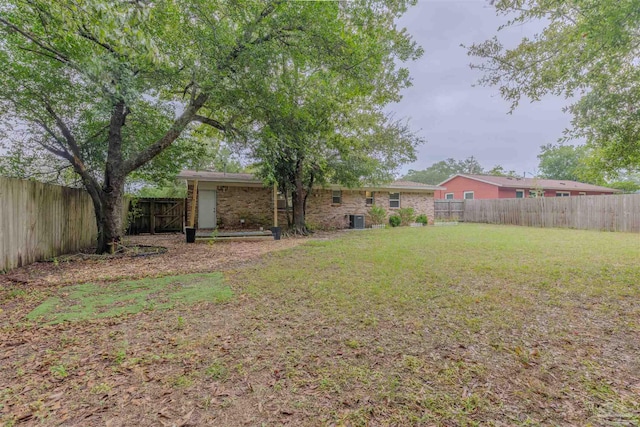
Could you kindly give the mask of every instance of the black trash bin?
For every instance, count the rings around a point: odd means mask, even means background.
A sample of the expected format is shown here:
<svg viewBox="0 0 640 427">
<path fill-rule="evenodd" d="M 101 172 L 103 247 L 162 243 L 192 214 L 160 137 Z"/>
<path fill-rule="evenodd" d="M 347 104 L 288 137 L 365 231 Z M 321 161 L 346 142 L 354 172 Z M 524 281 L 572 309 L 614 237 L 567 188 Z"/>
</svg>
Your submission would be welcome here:
<svg viewBox="0 0 640 427">
<path fill-rule="evenodd" d="M 273 233 L 274 240 L 280 240 L 281 238 L 281 227 L 272 227 L 271 229 L 272 235 Z"/>
<path fill-rule="evenodd" d="M 196 233 L 196 228 L 188 227 L 186 227 L 186 242 L 189 243 L 195 243 Z"/>
</svg>

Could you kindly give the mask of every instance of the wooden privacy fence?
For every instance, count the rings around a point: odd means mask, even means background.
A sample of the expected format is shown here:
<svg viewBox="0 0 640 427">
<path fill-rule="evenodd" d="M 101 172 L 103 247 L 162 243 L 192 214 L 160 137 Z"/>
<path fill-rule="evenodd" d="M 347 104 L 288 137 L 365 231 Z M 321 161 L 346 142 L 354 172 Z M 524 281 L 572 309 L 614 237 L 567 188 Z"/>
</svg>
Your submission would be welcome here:
<svg viewBox="0 0 640 427">
<path fill-rule="evenodd" d="M 151 233 L 151 234 L 167 232 L 182 232 L 184 227 L 185 211 L 185 198 L 138 198 L 129 200 L 129 222 L 127 229 L 127 234 Z"/>
<path fill-rule="evenodd" d="M 458 220 L 462 219 L 464 211 L 464 200 L 448 199 L 443 200 L 434 200 L 434 210 L 435 220 Z"/>
<path fill-rule="evenodd" d="M 76 189 L 30 181 L 0 177 L 0 271 L 4 271 L 34 262 L 95 245 L 97 237 L 97 230 L 92 202 L 90 197 L 84 190 Z"/>
<path fill-rule="evenodd" d="M 464 200 L 464 221 L 469 222 L 499 224 L 507 224 L 540 227 L 552 227 L 599 230 L 606 231 L 640 232 L 640 194 L 618 195 L 578 196 L 571 197 L 511 199 Z"/>
</svg>

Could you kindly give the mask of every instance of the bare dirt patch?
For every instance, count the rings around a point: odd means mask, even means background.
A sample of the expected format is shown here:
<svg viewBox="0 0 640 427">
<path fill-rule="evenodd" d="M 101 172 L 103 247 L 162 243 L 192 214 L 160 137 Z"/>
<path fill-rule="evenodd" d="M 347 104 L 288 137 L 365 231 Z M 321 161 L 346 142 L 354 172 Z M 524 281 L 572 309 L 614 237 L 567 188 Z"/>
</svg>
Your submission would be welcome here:
<svg viewBox="0 0 640 427">
<path fill-rule="evenodd" d="M 142 245 L 167 248 L 166 253 L 147 256 L 119 256 L 115 258 L 101 257 L 62 257 L 51 262 L 41 262 L 13 270 L 5 275 L 0 275 L 0 287 L 18 283 L 30 286 L 41 286 L 80 283 L 90 281 L 110 281 L 179 274 L 216 271 L 251 262 L 268 253 L 292 248 L 306 241 L 310 238 L 295 237 L 277 240 L 217 241 L 211 244 L 207 243 L 186 244 L 183 234 L 139 236 L 128 237 L 124 243 L 128 245 Z"/>
<path fill-rule="evenodd" d="M 200 242 L 188 245 L 183 234 L 149 235 L 127 237 L 124 243 L 128 245 L 141 245 L 166 248 L 166 252 L 157 255 L 104 257 L 96 256 L 66 256 L 47 262 L 40 262 L 12 270 L 8 274 L 0 275 L 0 326 L 11 325 L 19 322 L 42 301 L 52 295 L 60 286 L 85 283 L 112 282 L 123 280 L 206 272 L 221 271 L 246 265 L 251 265 L 267 254 L 292 248 L 313 239 L 331 239 L 336 233 L 319 233 L 309 237 L 291 237 L 279 240 L 259 240 Z"/>
</svg>

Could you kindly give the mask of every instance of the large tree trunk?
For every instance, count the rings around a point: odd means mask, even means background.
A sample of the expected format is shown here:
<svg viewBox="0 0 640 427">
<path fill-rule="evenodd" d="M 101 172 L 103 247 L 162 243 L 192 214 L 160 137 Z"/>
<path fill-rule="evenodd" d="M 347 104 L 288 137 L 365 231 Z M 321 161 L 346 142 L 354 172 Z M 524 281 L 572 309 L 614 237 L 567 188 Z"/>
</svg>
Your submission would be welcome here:
<svg viewBox="0 0 640 427">
<path fill-rule="evenodd" d="M 109 126 L 107 156 L 102 187 L 87 168 L 78 144 L 71 130 L 47 103 L 46 108 L 67 143 L 67 147 L 44 146 L 51 152 L 67 160 L 81 178 L 85 188 L 91 196 L 93 202 L 98 234 L 96 251 L 98 254 L 115 251 L 121 239 L 123 219 L 123 205 L 124 185 L 127 175 L 150 161 L 173 143 L 193 120 L 200 121 L 224 131 L 224 126 L 212 119 L 196 115 L 208 98 L 207 94 L 202 93 L 193 97 L 191 102 L 174 122 L 170 129 L 157 141 L 131 157 L 125 160 L 122 145 L 122 129 L 129 111 L 123 99 L 113 105 Z M 43 124 L 46 131 L 51 135 L 56 136 L 50 128 Z M 61 139 L 54 138 L 59 144 Z"/>
<path fill-rule="evenodd" d="M 295 173 L 295 190 L 292 201 L 293 207 L 293 232 L 297 234 L 307 235 L 308 231 L 306 226 L 305 215 L 305 194 L 302 173 L 303 169 L 302 160 L 298 160 Z"/>
<path fill-rule="evenodd" d="M 111 193 L 106 193 L 98 189 L 92 189 L 89 193 L 92 198 L 98 234 L 96 245 L 96 254 L 108 253 L 112 253 L 116 250 L 122 238 L 123 226 L 123 210 L 124 186 L 118 186 L 111 189 Z"/>
<path fill-rule="evenodd" d="M 294 205 L 293 232 L 297 234 L 301 234 L 305 235 L 309 233 L 306 227 L 304 210 L 303 208 L 304 198 L 302 193 L 296 192 L 293 202 Z"/>
<path fill-rule="evenodd" d="M 120 243 L 123 230 L 123 188 L 121 187 L 109 194 L 105 196 L 105 202 L 103 205 L 104 214 L 102 216 L 102 233 L 98 238 L 97 253 L 114 252 Z"/>
</svg>

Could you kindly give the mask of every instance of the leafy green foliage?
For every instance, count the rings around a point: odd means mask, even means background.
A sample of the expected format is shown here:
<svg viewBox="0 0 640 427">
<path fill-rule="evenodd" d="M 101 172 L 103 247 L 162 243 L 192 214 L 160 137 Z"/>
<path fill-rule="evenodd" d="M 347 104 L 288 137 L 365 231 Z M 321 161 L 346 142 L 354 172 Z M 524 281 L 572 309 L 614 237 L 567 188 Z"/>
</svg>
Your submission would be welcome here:
<svg viewBox="0 0 640 427">
<path fill-rule="evenodd" d="M 386 218 L 387 213 L 385 209 L 381 206 L 377 205 L 372 205 L 368 212 L 368 213 L 371 219 L 372 223 L 376 225 L 384 223 Z"/>
<path fill-rule="evenodd" d="M 545 30 L 531 38 L 524 38 L 515 48 L 505 48 L 497 37 L 468 47 L 469 54 L 485 60 L 471 66 L 484 72 L 480 84 L 498 87 L 503 98 L 510 102 L 513 110 L 524 97 L 536 101 L 549 94 L 566 97 L 572 101 L 568 109 L 573 115 L 572 128 L 564 139 L 585 137 L 592 150 L 590 155 L 598 169 L 609 172 L 624 168 L 632 170 L 640 168 L 640 118 L 637 107 L 640 97 L 640 65 L 637 60 L 640 50 L 640 34 L 637 30 L 640 25 L 640 3 L 636 0 L 498 0 L 493 2 L 498 12 L 511 18 L 504 27 L 517 26 L 531 20 L 543 20 L 546 24 Z"/>
<path fill-rule="evenodd" d="M 104 0 L 89 0 L 79 3 L 74 0 L 6 0 L 1 7 L 0 28 L 3 37 L 0 46 L 0 116 L 12 122 L 18 120 L 26 128 L 26 145 L 34 153 L 47 151 L 72 167 L 93 199 L 98 227 L 98 253 L 120 239 L 120 212 L 126 179 L 133 178 L 165 184 L 180 167 L 194 165 L 210 151 L 218 152 L 215 141 L 238 142 L 265 125 L 264 102 L 287 118 L 305 98 L 309 103 L 300 122 L 325 118 L 321 110 L 332 107 L 312 99 L 333 92 L 366 98 L 372 106 L 398 99 L 399 89 L 409 84 L 408 71 L 395 65 L 418 56 L 421 51 L 403 29 L 397 29 L 394 21 L 405 12 L 411 1 L 399 0 L 344 2 L 292 2 L 279 0 L 223 1 L 198 0 L 113 2 Z M 289 88 L 300 88 L 287 79 L 280 79 L 282 66 L 297 65 L 296 75 L 320 81 L 306 97 L 288 96 Z M 201 125 L 209 126 L 209 134 L 198 134 Z M 294 139 L 280 140 L 285 147 L 293 143 Z M 355 165 L 366 156 L 349 159 Z M 293 135 L 302 135 L 303 125 Z M 206 141 L 215 142 L 209 151 Z M 269 156 L 256 156 L 271 161 Z"/>
<path fill-rule="evenodd" d="M 392 22 L 403 9 L 401 3 L 387 2 L 384 8 L 364 15 L 357 12 L 354 18 L 361 26 L 350 29 L 338 51 L 331 53 L 333 67 L 326 67 L 326 61 L 313 56 L 295 56 L 288 59 L 279 57 L 273 65 L 270 85 L 256 86 L 254 100 L 260 126 L 250 133 L 246 146 L 257 167 L 257 174 L 268 184 L 277 183 L 281 194 L 292 194 L 293 218 L 289 217 L 289 224 L 295 232 L 306 234 L 304 215 L 307 198 L 314 186 L 332 184 L 353 187 L 366 183 L 379 183 L 391 181 L 398 166 L 415 159 L 415 147 L 422 142 L 405 121 L 395 119 L 383 113 L 382 106 L 399 99 L 399 91 L 411 84 L 406 70 L 395 68 L 394 60 L 406 61 L 419 57 L 422 52 L 404 31 L 399 31 Z M 349 9 L 355 3 L 344 3 Z"/>
<path fill-rule="evenodd" d="M 402 221 L 402 219 L 399 214 L 395 213 L 389 216 L 389 224 L 393 227 L 397 227 L 401 225 Z"/>
<path fill-rule="evenodd" d="M 420 223 L 424 225 L 427 225 L 428 223 L 428 218 L 426 214 L 420 214 L 416 216 L 415 221 L 415 222 Z"/>
<path fill-rule="evenodd" d="M 616 179 L 607 184 L 608 187 L 619 189 L 626 193 L 634 193 L 640 190 L 640 173 L 631 173 L 627 171 L 616 174 L 617 181 Z"/>
<path fill-rule="evenodd" d="M 540 177 L 548 179 L 567 180 L 580 181 L 584 178 L 584 174 L 581 174 L 581 169 L 586 169 L 585 160 L 586 160 L 587 150 L 585 146 L 561 145 L 554 146 L 550 144 L 541 146 L 541 153 L 537 156 L 540 162 L 538 168 Z"/>
<path fill-rule="evenodd" d="M 175 181 L 169 185 L 159 186 L 146 186 L 140 189 L 136 193 L 136 197 L 145 198 L 185 198 L 187 195 L 187 190 L 186 185 L 182 182 Z"/>
<path fill-rule="evenodd" d="M 470 174 L 481 174 L 485 171 L 476 158 L 472 156 L 462 160 L 456 160 L 452 158 L 437 162 L 433 164 L 429 167 L 423 170 L 409 170 L 408 174 L 402 178 L 406 180 L 432 185 L 436 185 L 444 181 L 454 175 L 463 173 Z"/>
<path fill-rule="evenodd" d="M 541 152 L 538 156 L 540 177 L 550 179 L 571 180 L 605 186 L 622 190 L 628 193 L 632 193 L 640 189 L 640 181 L 639 174 L 627 171 L 603 171 L 599 166 L 599 161 L 595 160 L 588 147 L 584 146 L 561 145 L 553 145 L 549 144 L 541 147 Z"/>
<path fill-rule="evenodd" d="M 407 226 L 411 223 L 414 222 L 415 216 L 415 210 L 411 207 L 407 207 L 405 208 L 401 208 L 397 210 L 397 214 L 400 218 L 401 222 L 401 225 Z"/>
<path fill-rule="evenodd" d="M 639 191 L 640 189 L 640 184 L 636 182 L 630 181 L 616 181 L 609 184 L 608 185 L 609 187 L 621 190 L 625 193 L 634 193 Z"/>
<path fill-rule="evenodd" d="M 496 176 L 515 177 L 519 176 L 516 171 L 512 170 L 507 171 L 500 165 L 496 165 L 491 169 L 487 171 L 486 170 L 486 174 Z"/>
</svg>

